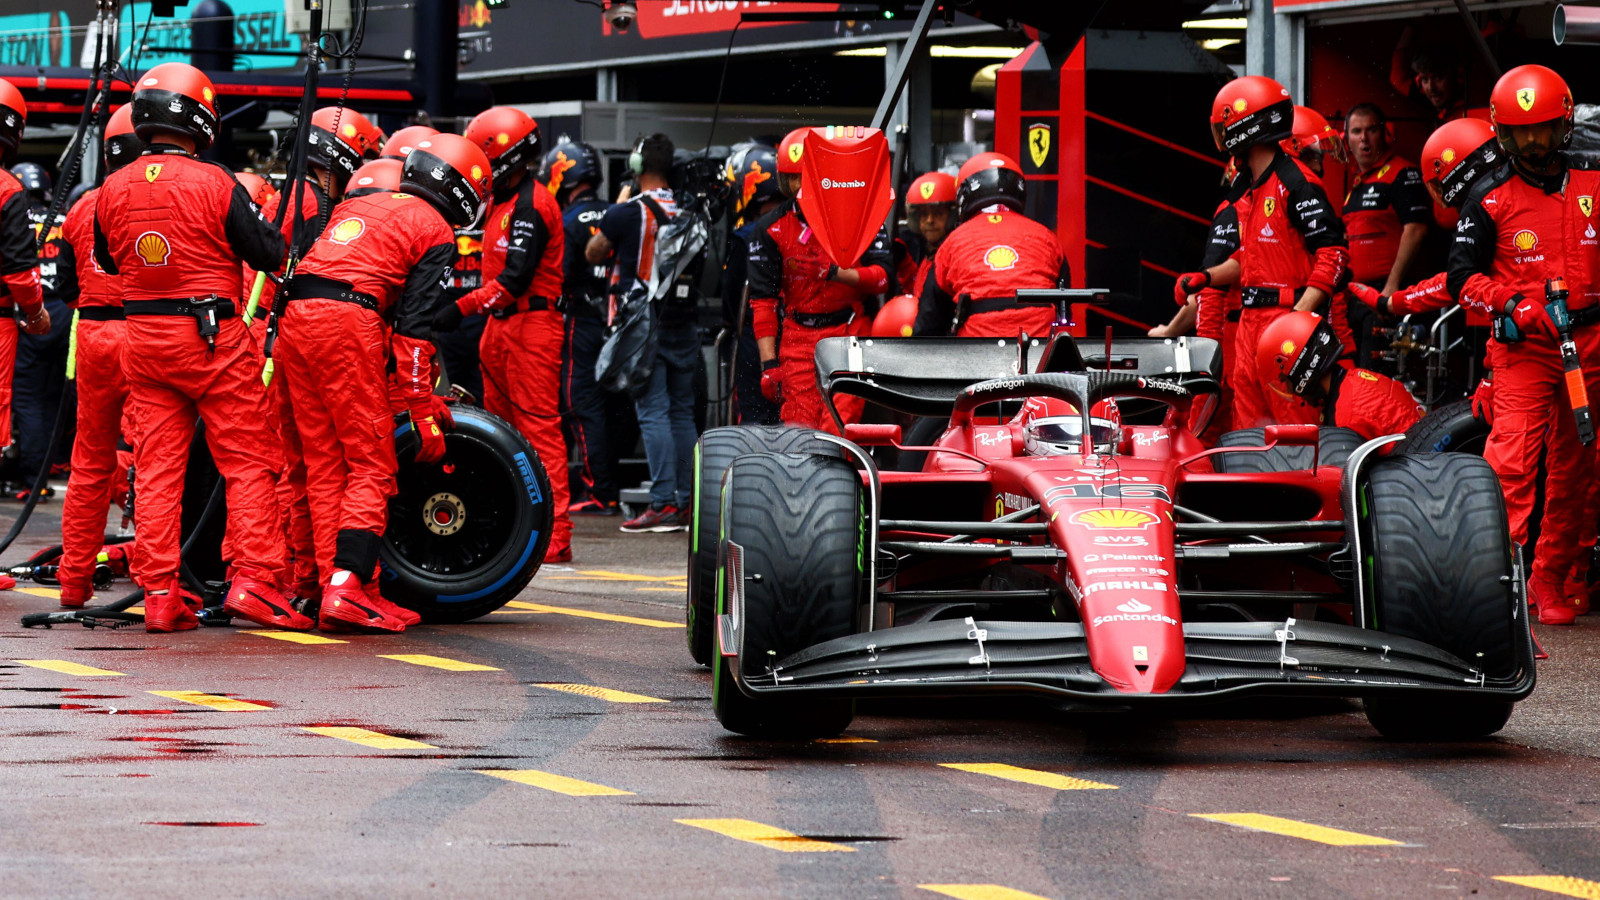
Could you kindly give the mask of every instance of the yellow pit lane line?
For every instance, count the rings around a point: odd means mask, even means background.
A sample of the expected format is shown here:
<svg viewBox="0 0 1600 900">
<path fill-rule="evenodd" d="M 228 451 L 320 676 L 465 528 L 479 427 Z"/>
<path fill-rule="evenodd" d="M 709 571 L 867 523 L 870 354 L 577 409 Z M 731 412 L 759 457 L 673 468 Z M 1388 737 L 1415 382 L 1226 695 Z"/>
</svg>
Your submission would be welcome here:
<svg viewBox="0 0 1600 900">
<path fill-rule="evenodd" d="M 684 623 L 664 620 L 606 613 L 580 609 L 516 601 L 511 601 L 506 604 L 509 609 L 496 611 L 499 615 L 514 612 L 523 612 L 557 614 L 613 622 L 659 628 L 685 628 Z"/>
<path fill-rule="evenodd" d="M 264 629 L 236 629 L 239 633 L 259 636 L 296 644 L 309 645 L 344 644 L 349 641 L 330 638 L 320 635 L 303 632 L 283 631 Z"/>
<path fill-rule="evenodd" d="M 618 703 L 666 703 L 670 701 L 644 695 L 590 685 L 565 683 L 535 683 L 533 686 L 561 692 L 586 696 Z"/>
<path fill-rule="evenodd" d="M 25 660 L 19 659 L 15 662 L 23 665 L 69 675 L 88 677 L 121 676 L 125 673 L 101 669 L 64 660 Z"/>
<path fill-rule="evenodd" d="M 1116 790 L 1118 786 L 1054 773 L 995 763 L 939 763 L 943 767 L 1058 790 Z"/>
<path fill-rule="evenodd" d="M 150 694 L 210 708 L 221 711 L 239 712 L 272 710 L 272 707 L 192 690 L 183 691 L 146 691 Z"/>
<path fill-rule="evenodd" d="M 1398 846 L 1405 842 L 1268 815 L 1251 813 L 1233 813 L 1201 814 L 1195 813 L 1190 816 L 1231 825 L 1242 828 L 1312 841 L 1335 846 Z"/>
<path fill-rule="evenodd" d="M 812 742 L 823 744 L 848 744 L 871 743 L 879 743 L 876 739 L 862 737 L 849 735 L 842 735 L 837 737 L 816 739 Z"/>
<path fill-rule="evenodd" d="M 918 888 L 961 900 L 1048 900 L 1038 895 L 994 884 L 920 884 Z"/>
<path fill-rule="evenodd" d="M 304 731 L 353 743 L 370 748 L 388 750 L 436 749 L 434 745 L 357 727 L 331 726 L 302 726 Z"/>
<path fill-rule="evenodd" d="M 390 659 L 416 665 L 456 672 L 479 671 L 503 671 L 498 668 L 490 666 L 423 654 L 397 654 L 395 655 L 379 655 L 379 658 Z"/>
<path fill-rule="evenodd" d="M 632 796 L 633 792 L 537 770 L 476 770 L 481 774 L 574 797 L 608 796 Z"/>
<path fill-rule="evenodd" d="M 572 580 L 617 581 L 664 582 L 685 581 L 687 576 L 683 575 L 641 575 L 600 570 L 580 570 L 572 575 L 555 575 L 545 576 L 544 580 Z"/>
<path fill-rule="evenodd" d="M 17 592 L 31 595 L 59 600 L 61 595 L 59 589 L 42 587 L 17 587 L 11 589 Z"/>
<path fill-rule="evenodd" d="M 779 828 L 750 820 L 729 818 L 731 819 L 675 819 L 677 823 L 703 829 L 741 841 L 784 852 L 855 852 L 855 848 L 839 844 L 807 838 Z"/>
<path fill-rule="evenodd" d="M 1494 880 L 1505 882 L 1550 893 L 1589 900 L 1600 900 L 1600 882 L 1565 876 L 1494 876 Z"/>
</svg>

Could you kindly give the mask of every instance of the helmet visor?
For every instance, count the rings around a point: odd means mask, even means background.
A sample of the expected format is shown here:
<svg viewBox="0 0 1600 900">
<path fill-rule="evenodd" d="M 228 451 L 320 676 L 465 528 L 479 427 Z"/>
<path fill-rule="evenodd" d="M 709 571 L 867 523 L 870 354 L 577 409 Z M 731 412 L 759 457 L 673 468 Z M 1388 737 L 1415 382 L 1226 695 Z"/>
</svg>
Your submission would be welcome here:
<svg viewBox="0 0 1600 900">
<path fill-rule="evenodd" d="M 1079 416 L 1057 416 L 1033 420 L 1029 425 L 1027 434 L 1031 450 L 1038 455 L 1059 455 L 1083 453 L 1083 419 Z M 1120 437 L 1118 426 L 1112 421 L 1101 418 L 1092 418 L 1090 422 L 1093 453 L 1108 453 L 1116 446 Z"/>
</svg>

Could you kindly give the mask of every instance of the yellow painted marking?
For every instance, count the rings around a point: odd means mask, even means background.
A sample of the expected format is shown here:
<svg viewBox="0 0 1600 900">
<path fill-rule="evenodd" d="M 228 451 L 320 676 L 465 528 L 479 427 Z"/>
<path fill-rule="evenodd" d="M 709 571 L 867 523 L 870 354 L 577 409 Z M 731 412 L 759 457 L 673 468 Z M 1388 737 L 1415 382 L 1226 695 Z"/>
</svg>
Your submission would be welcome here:
<svg viewBox="0 0 1600 900">
<path fill-rule="evenodd" d="M 665 703 L 669 701 L 644 695 L 581 684 L 557 683 L 537 683 L 533 686 L 620 703 Z"/>
<path fill-rule="evenodd" d="M 382 658 L 400 661 L 415 665 L 431 667 L 449 671 L 463 672 L 468 671 L 503 671 L 495 667 L 423 654 L 400 654 L 396 655 L 378 655 Z"/>
<path fill-rule="evenodd" d="M 1297 838 L 1337 846 L 1367 846 L 1400 845 L 1400 841 L 1317 825 L 1269 815 L 1250 813 L 1222 813 L 1218 814 L 1189 814 L 1194 817 L 1215 821 L 1243 828 Z"/>
<path fill-rule="evenodd" d="M 633 792 L 622 790 L 599 784 L 580 780 L 537 770 L 477 770 L 482 774 L 570 796 L 584 797 L 591 796 L 618 796 L 633 795 Z"/>
<path fill-rule="evenodd" d="M 940 763 L 944 767 L 1059 790 L 1079 790 L 1118 789 L 1118 786 L 1053 773 L 996 763 Z"/>
<path fill-rule="evenodd" d="M 145 612 L 144 606 L 133 606 L 124 611 L 128 613 L 143 616 Z"/>
<path fill-rule="evenodd" d="M 434 745 L 356 727 L 322 726 L 305 726 L 303 730 L 312 733 L 346 741 L 371 748 L 389 750 L 436 749 Z"/>
<path fill-rule="evenodd" d="M 687 584 L 680 584 L 672 587 L 638 587 L 634 589 L 637 592 L 657 592 L 680 593 L 686 592 Z"/>
<path fill-rule="evenodd" d="M 1600 900 L 1600 882 L 1565 876 L 1493 876 L 1496 880 L 1557 894 L 1589 900 Z"/>
<path fill-rule="evenodd" d="M 847 744 L 870 743 L 877 743 L 877 740 L 863 737 L 848 735 L 842 735 L 837 737 L 816 739 L 814 743 L 833 744 Z"/>
<path fill-rule="evenodd" d="M 292 643 L 308 645 L 343 644 L 347 641 L 310 633 L 261 629 L 237 629 L 242 633 L 249 634 Z"/>
<path fill-rule="evenodd" d="M 993 884 L 920 884 L 918 888 L 962 900 L 1048 900 L 1038 895 Z"/>
<path fill-rule="evenodd" d="M 711 831 L 734 839 L 785 852 L 854 852 L 854 848 L 834 843 L 809 839 L 785 830 L 749 820 L 748 819 L 675 819 L 677 823 Z"/>
<path fill-rule="evenodd" d="M 151 694 L 188 703 L 204 706 L 221 711 L 269 711 L 271 707 L 226 697 L 189 690 L 187 691 L 146 691 Z"/>
<path fill-rule="evenodd" d="M 548 580 L 589 580 L 612 581 L 634 581 L 657 582 L 686 580 L 686 576 L 662 575 L 642 575 L 599 570 L 580 570 L 574 575 L 559 575 L 547 576 Z"/>
<path fill-rule="evenodd" d="M 97 668 L 63 660 L 19 660 L 15 662 L 32 667 L 70 675 L 90 677 L 105 676 L 120 676 L 125 673 Z"/>
<path fill-rule="evenodd" d="M 59 589 L 42 587 L 19 587 L 11 589 L 18 592 L 36 596 L 44 597 L 59 600 L 61 593 Z"/>
<path fill-rule="evenodd" d="M 522 611 L 541 613 L 559 614 L 591 619 L 660 628 L 685 628 L 685 623 L 658 619 L 612 614 L 587 610 L 515 601 L 509 601 L 506 606 Z"/>
</svg>

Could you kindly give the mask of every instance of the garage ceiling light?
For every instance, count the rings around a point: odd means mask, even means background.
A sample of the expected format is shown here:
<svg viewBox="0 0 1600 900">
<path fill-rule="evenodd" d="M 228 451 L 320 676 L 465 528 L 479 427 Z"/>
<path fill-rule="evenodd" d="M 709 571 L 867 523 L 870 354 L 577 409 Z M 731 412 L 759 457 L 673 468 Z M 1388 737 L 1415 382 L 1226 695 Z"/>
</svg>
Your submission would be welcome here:
<svg viewBox="0 0 1600 900">
<path fill-rule="evenodd" d="M 1186 21 L 1182 23 L 1182 28 L 1186 30 L 1195 29 L 1246 29 L 1248 20 L 1244 18 L 1218 18 Z"/>
</svg>

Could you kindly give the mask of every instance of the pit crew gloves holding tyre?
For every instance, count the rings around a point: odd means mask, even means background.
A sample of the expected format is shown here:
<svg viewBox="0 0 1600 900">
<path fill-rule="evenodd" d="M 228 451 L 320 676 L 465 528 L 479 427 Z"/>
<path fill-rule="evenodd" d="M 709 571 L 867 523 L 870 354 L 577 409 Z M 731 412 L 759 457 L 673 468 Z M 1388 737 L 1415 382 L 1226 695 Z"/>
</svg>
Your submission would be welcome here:
<svg viewBox="0 0 1600 900">
<path fill-rule="evenodd" d="M 60 603 L 63 608 L 82 608 L 93 594 L 93 574 L 105 534 L 106 511 L 124 470 L 118 464 L 117 448 L 124 410 L 128 408 L 129 388 L 123 369 L 123 349 L 126 341 L 121 278 L 101 271 L 93 262 L 95 214 L 101 190 L 95 187 L 83 195 L 67 214 L 57 272 L 62 281 L 76 283 L 77 326 L 75 340 L 76 428 L 68 490 L 62 508 L 62 555 L 59 563 Z M 124 105 L 109 119 L 104 136 L 104 162 L 109 175 L 136 158 L 143 146 L 133 131 L 131 105 Z"/>
<path fill-rule="evenodd" d="M 1564 278 L 1569 288 L 1573 331 L 1591 397 L 1600 389 L 1600 281 L 1593 235 L 1596 229 L 1594 198 L 1600 197 L 1600 173 L 1570 167 L 1562 150 L 1570 140 L 1573 112 L 1572 94 L 1559 75 L 1543 66 L 1523 65 L 1506 72 L 1491 93 L 1491 115 L 1500 142 L 1511 163 L 1474 183 L 1467 193 L 1449 260 L 1448 285 L 1453 296 L 1504 321 L 1533 325 L 1540 317 L 1525 305 L 1529 298 L 1542 310 L 1546 279 Z M 1584 535 L 1592 533 L 1599 512 L 1591 488 L 1595 477 L 1596 447 L 1580 445 L 1568 406 L 1562 359 L 1553 338 L 1537 327 L 1517 340 L 1500 328 L 1492 402 L 1493 424 L 1484 455 L 1502 481 L 1513 540 L 1526 543 L 1541 452 L 1547 473 L 1546 502 L 1528 594 L 1545 624 L 1571 624 L 1582 587 L 1572 577 Z"/>
<path fill-rule="evenodd" d="M 396 469 L 386 369 L 392 354 L 398 392 L 404 397 L 421 444 L 416 461 L 431 464 L 443 457 L 443 426 L 432 396 L 432 346 L 425 337 L 455 254 L 453 225 L 470 223 L 489 190 L 488 159 L 473 143 L 456 135 L 436 135 L 422 140 L 407 159 L 401 193 L 380 192 L 348 200 L 336 207 L 325 231 L 297 270 L 276 353 L 304 456 L 318 571 L 325 574 L 319 613 L 321 629 L 399 631 L 421 619 L 381 598 L 374 575 Z M 458 191 L 474 202 L 464 203 L 452 196 Z M 431 173 L 447 172 L 443 185 Z"/>
<path fill-rule="evenodd" d="M 245 328 L 233 306 L 242 293 L 241 260 L 259 270 L 277 270 L 285 252 L 282 236 L 259 217 L 248 193 L 226 169 L 193 156 L 211 144 L 217 125 L 213 88 L 203 72 L 183 63 L 164 63 L 137 80 L 131 108 L 135 133 L 148 144 L 140 159 L 112 175 L 102 187 L 95 213 L 95 259 L 107 273 L 122 275 L 127 337 L 123 360 L 133 402 L 139 406 L 145 423 L 135 456 L 141 522 L 135 576 L 146 592 L 146 630 L 160 632 L 196 628 L 195 614 L 181 601 L 179 570 L 180 505 L 185 468 L 197 418 L 204 421 L 215 461 L 226 482 L 230 560 L 235 574 L 224 606 L 229 613 L 264 625 L 304 629 L 312 624 L 288 606 L 277 590 L 284 548 L 274 488 L 281 463 L 276 437 L 266 425 L 266 398 Z"/>
<path fill-rule="evenodd" d="M 1344 351 L 1327 320 L 1312 313 L 1293 311 L 1273 321 L 1263 332 L 1255 358 L 1260 382 L 1287 399 L 1304 399 L 1320 412 L 1321 425 L 1352 429 L 1365 440 L 1405 432 L 1423 417 L 1424 410 L 1401 384 L 1386 376 L 1339 361 Z"/>
</svg>

